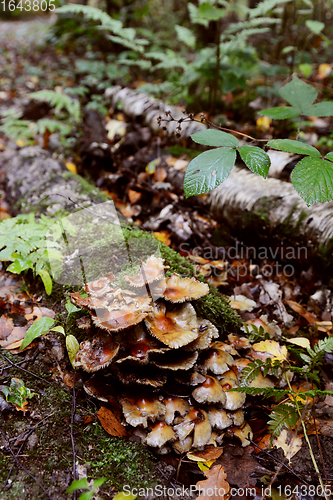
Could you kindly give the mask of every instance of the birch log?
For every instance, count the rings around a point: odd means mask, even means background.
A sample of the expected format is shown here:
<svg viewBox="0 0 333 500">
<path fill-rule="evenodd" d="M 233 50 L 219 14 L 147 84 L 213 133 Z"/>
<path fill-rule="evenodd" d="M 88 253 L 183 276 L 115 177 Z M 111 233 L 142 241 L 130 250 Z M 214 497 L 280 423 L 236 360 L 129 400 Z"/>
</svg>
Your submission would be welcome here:
<svg viewBox="0 0 333 500">
<path fill-rule="evenodd" d="M 287 238 L 291 241 L 306 245 L 309 249 L 331 255 L 333 246 L 333 202 L 318 204 L 308 207 L 295 190 L 291 183 L 272 178 L 266 179 L 252 173 L 246 169 L 235 167 L 226 181 L 208 195 L 208 200 L 216 220 L 225 221 L 231 227 L 238 230 L 250 229 L 260 237 L 273 238 Z"/>
</svg>

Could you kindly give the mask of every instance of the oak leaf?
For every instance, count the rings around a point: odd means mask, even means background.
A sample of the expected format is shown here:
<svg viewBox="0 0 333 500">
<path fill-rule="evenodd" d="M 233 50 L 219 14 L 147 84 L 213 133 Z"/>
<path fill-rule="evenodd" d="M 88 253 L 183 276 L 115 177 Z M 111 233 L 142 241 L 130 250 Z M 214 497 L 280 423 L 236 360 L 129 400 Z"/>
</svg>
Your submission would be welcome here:
<svg viewBox="0 0 333 500">
<path fill-rule="evenodd" d="M 214 465 L 212 468 L 204 472 L 207 479 L 200 481 L 196 484 L 196 487 L 199 491 L 199 497 L 197 497 L 197 500 L 223 500 L 226 496 L 230 489 L 230 484 L 226 481 L 227 475 L 223 466 L 219 465 Z"/>
<path fill-rule="evenodd" d="M 281 345 L 277 342 L 273 340 L 266 340 L 257 343 L 253 345 L 253 350 L 257 352 L 266 352 L 272 356 L 275 359 L 283 361 L 287 360 L 288 352 L 286 347 Z"/>
</svg>

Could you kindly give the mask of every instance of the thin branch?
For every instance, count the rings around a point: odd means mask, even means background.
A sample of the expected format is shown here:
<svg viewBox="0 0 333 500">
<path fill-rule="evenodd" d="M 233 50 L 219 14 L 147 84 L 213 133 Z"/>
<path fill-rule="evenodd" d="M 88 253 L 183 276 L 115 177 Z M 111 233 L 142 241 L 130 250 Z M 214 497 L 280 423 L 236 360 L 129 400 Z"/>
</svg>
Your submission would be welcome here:
<svg viewBox="0 0 333 500">
<path fill-rule="evenodd" d="M 7 442 L 8 444 L 7 446 L 9 451 L 13 457 L 16 464 L 17 463 L 18 464 L 20 468 L 22 468 L 27 475 L 33 479 L 36 483 L 42 490 L 45 494 L 49 500 L 53 500 L 52 497 L 50 497 L 48 493 L 44 488 L 40 482 L 22 465 L 12 450 L 10 446 L 7 438 L 4 432 L 0 429 L 0 432 L 3 436 Z"/>
<path fill-rule="evenodd" d="M 16 367 L 21 370 L 30 375 L 41 380 L 46 383 L 50 385 L 54 385 L 52 383 L 37 375 L 32 372 L 29 371 L 19 366 L 11 361 L 8 357 L 4 355 L 4 358 L 12 365 L 10 366 Z"/>
<path fill-rule="evenodd" d="M 72 448 L 73 460 L 73 480 L 76 480 L 76 473 L 77 475 L 76 466 L 76 455 L 74 437 L 73 433 L 74 419 L 76 408 L 76 399 L 75 384 L 75 380 L 76 372 L 74 372 L 73 387 L 73 396 L 72 400 L 71 417 L 70 435 Z M 74 490 L 73 495 L 73 500 L 76 500 L 77 496 L 77 494 L 76 490 Z"/>
</svg>

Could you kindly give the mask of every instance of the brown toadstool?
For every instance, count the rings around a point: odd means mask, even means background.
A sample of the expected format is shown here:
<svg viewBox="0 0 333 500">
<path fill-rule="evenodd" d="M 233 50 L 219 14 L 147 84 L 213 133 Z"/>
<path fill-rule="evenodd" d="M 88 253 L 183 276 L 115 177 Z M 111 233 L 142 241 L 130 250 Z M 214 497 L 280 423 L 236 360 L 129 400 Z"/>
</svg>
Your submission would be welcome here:
<svg viewBox="0 0 333 500">
<path fill-rule="evenodd" d="M 144 427 L 148 427 L 148 420 L 155 421 L 160 417 L 164 415 L 166 410 L 165 405 L 159 401 L 159 399 L 146 394 L 142 394 L 138 397 L 134 397 L 126 396 L 120 399 L 120 402 L 126 422 L 131 426 L 135 427 L 140 425 Z"/>
<path fill-rule="evenodd" d="M 205 382 L 197 387 L 192 393 L 193 398 L 200 403 L 219 403 L 224 404 L 226 401 L 226 395 L 221 385 L 217 379 L 211 376 L 207 376 Z"/>
<path fill-rule="evenodd" d="M 87 340 L 81 343 L 80 348 L 76 355 L 74 363 L 73 363 L 75 367 L 82 367 L 85 371 L 92 372 L 103 369 L 109 365 L 118 353 L 120 347 L 119 343 L 115 343 L 111 336 L 102 332 L 94 336 L 91 340 Z"/>
<path fill-rule="evenodd" d="M 176 437 L 175 433 L 172 427 L 164 422 L 159 421 L 154 424 L 152 430 L 148 434 L 146 438 L 146 444 L 153 447 L 157 447 L 162 448 L 168 441 L 173 441 Z"/>
</svg>

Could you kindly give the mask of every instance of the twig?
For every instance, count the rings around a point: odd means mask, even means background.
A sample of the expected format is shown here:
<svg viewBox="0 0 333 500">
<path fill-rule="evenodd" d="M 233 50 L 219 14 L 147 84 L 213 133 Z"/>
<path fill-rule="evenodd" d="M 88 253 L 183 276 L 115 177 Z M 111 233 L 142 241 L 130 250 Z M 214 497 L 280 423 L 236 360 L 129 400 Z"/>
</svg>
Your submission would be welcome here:
<svg viewBox="0 0 333 500">
<path fill-rule="evenodd" d="M 16 440 L 18 439 L 25 434 L 26 434 L 24 440 L 15 456 L 17 459 L 28 438 L 37 427 L 43 423 L 52 416 L 57 413 L 59 411 L 55 411 L 49 415 L 45 417 L 39 422 L 30 428 L 29 430 L 22 434 L 16 437 L 11 439 L 7 439 L 8 444 L 12 440 Z M 3 487 L 2 490 L 4 490 L 10 477 L 12 471 L 15 463 L 15 461 L 14 461 L 9 471 Z"/>
<path fill-rule="evenodd" d="M 4 355 L 4 358 L 12 365 L 10 366 L 16 367 L 21 370 L 28 374 L 37 378 L 50 385 L 52 385 L 52 383 L 37 375 L 32 372 L 29 371 L 23 368 L 12 362 L 9 358 Z"/>
<path fill-rule="evenodd" d="M 73 480 L 76 480 L 76 455 L 74 437 L 73 433 L 74 419 L 76 408 L 76 399 L 75 384 L 75 380 L 76 372 L 74 372 L 73 385 L 73 396 L 72 400 L 71 417 L 70 435 L 72 448 L 73 460 Z M 73 495 L 73 500 L 76 500 L 77 496 L 77 494 L 76 490 L 74 490 Z"/>
<path fill-rule="evenodd" d="M 53 500 L 52 497 L 50 497 L 48 493 L 36 478 L 22 465 L 12 450 L 10 446 L 7 438 L 4 432 L 0 429 L 0 432 L 8 443 L 8 449 L 12 456 L 13 456 L 14 460 L 24 471 L 29 477 L 31 477 L 42 490 L 46 495 L 49 500 Z"/>
</svg>

